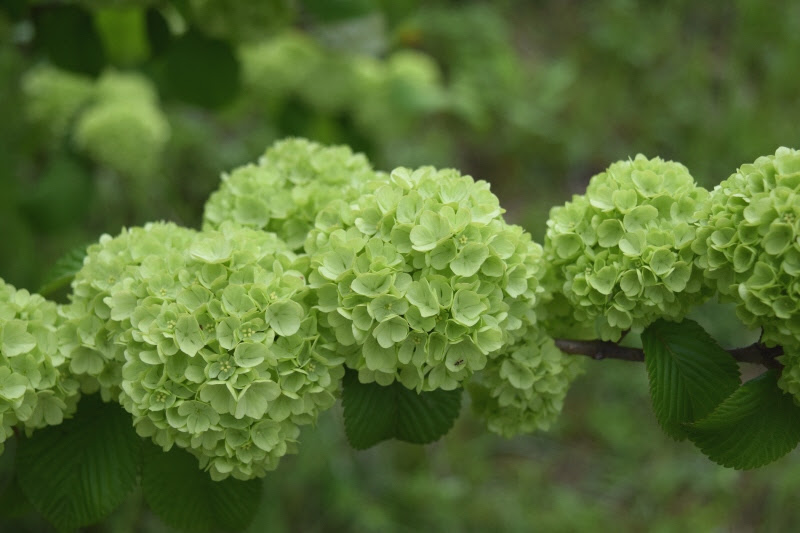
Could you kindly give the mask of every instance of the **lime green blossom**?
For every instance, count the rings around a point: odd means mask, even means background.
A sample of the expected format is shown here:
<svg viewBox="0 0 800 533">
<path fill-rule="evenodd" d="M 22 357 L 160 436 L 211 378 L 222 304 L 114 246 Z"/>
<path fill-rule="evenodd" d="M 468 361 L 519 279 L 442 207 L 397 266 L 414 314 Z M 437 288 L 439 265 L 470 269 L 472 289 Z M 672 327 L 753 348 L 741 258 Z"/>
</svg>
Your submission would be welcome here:
<svg viewBox="0 0 800 533">
<path fill-rule="evenodd" d="M 538 329 L 497 357 L 492 357 L 484 370 L 478 373 L 468 386 L 476 413 L 485 420 L 490 431 L 509 438 L 520 434 L 549 429 L 562 410 L 564 399 L 570 384 L 582 371 L 582 361 L 576 357 L 564 355 L 555 345 L 553 339 Z"/>
<path fill-rule="evenodd" d="M 460 175 L 457 171 L 425 167 L 414 171 L 400 167 L 388 178 L 371 183 L 368 191 L 353 202 L 337 201 L 321 211 L 305 245 L 312 258 L 311 286 L 317 291 L 321 326 L 333 332 L 340 345 L 354 348 L 348 355 L 347 365 L 359 372 L 359 380 L 387 385 L 397 379 L 408 388 L 420 390 L 453 389 L 474 372 L 484 367 L 488 357 L 522 334 L 535 320 L 533 309 L 541 289 L 539 279 L 543 273 L 542 250 L 521 228 L 505 223 L 497 197 L 491 193 L 488 183 Z"/>
<path fill-rule="evenodd" d="M 29 432 L 37 428 L 60 424 L 64 418 L 74 412 L 79 398 L 78 382 L 70 376 L 64 343 L 64 332 L 60 329 L 63 319 L 59 316 L 57 305 L 23 289 L 17 290 L 0 279 L 0 453 L 2 453 L 4 441 L 12 435 L 12 428 L 20 427 Z"/>
<path fill-rule="evenodd" d="M 118 396 L 121 380 L 121 367 L 124 362 L 124 346 L 119 339 L 131 326 L 111 313 L 109 301 L 113 298 L 119 299 L 131 282 L 131 271 L 151 274 L 150 283 L 159 294 L 169 288 L 163 276 L 165 270 L 182 264 L 185 251 L 194 238 L 194 232 L 170 223 L 151 223 L 141 228 L 126 229 L 118 236 L 103 235 L 96 244 L 89 247 L 82 269 L 78 272 L 72 284 L 73 291 L 71 304 L 62 308 L 73 340 L 70 365 L 72 372 L 81 378 L 82 386 L 86 392 L 93 392 L 98 386 L 106 399 Z"/>
<path fill-rule="evenodd" d="M 709 203 L 707 224 L 699 230 L 693 247 L 700 256 L 698 262 L 705 269 L 708 282 L 722 294 L 737 303 L 737 314 L 746 326 L 763 328 L 762 342 L 770 346 L 779 345 L 784 347 L 786 368 L 782 375 L 781 385 L 800 399 L 800 381 L 797 370 L 800 353 L 800 211 L 800 151 L 782 147 L 772 155 L 760 157 L 753 163 L 744 165 L 714 189 Z"/>
<path fill-rule="evenodd" d="M 319 412 L 333 405 L 343 371 L 344 358 L 318 335 L 316 314 L 311 307 L 313 300 L 306 281 L 308 259 L 295 256 L 275 234 L 223 224 L 220 230 L 196 234 L 191 244 L 169 257 L 150 256 L 138 267 L 128 267 L 125 280 L 104 299 L 110 318 L 122 326 L 117 342 L 124 346 L 120 403 L 133 415 L 136 431 L 166 449 L 174 445 L 190 450 L 215 480 L 230 476 L 245 479 L 262 476 L 275 467 L 283 454 L 295 452 L 300 425 L 314 423 Z"/>
<path fill-rule="evenodd" d="M 660 317 L 679 319 L 692 307 L 707 297 L 702 272 L 694 263 L 697 255 L 691 248 L 695 235 L 699 212 L 707 203 L 708 191 L 697 186 L 686 168 L 681 164 L 637 155 L 635 159 L 614 163 L 604 172 L 591 178 L 585 195 L 576 195 L 571 202 L 551 210 L 546 237 L 545 250 L 551 270 L 549 276 L 573 307 L 573 319 L 579 323 L 594 323 L 597 332 L 603 339 L 618 340 L 624 330 L 645 327 Z"/>
<path fill-rule="evenodd" d="M 150 177 L 157 172 L 161 156 L 170 137 L 170 125 L 157 103 L 154 89 L 147 79 L 137 75 L 111 73 L 104 76 L 98 83 L 96 101 L 81 114 L 75 126 L 74 139 L 75 145 L 96 161 L 122 174 L 140 178 Z"/>
<path fill-rule="evenodd" d="M 267 150 L 258 163 L 242 166 L 223 176 L 221 186 L 207 201 L 204 213 L 204 229 L 214 229 L 227 220 L 245 227 L 275 232 L 288 243 L 293 250 L 300 250 L 317 214 L 334 199 L 355 199 L 364 184 L 377 176 L 363 154 L 355 154 L 346 146 L 327 147 L 304 139 L 289 139 L 278 142 Z"/>
<path fill-rule="evenodd" d="M 21 84 L 22 91 L 25 99 L 25 107 L 28 117 L 35 123 L 46 127 L 51 133 L 54 140 L 60 141 L 68 135 L 72 123 L 79 112 L 93 97 L 94 89 L 92 79 L 45 65 L 40 65 L 27 72 L 23 77 Z"/>
</svg>

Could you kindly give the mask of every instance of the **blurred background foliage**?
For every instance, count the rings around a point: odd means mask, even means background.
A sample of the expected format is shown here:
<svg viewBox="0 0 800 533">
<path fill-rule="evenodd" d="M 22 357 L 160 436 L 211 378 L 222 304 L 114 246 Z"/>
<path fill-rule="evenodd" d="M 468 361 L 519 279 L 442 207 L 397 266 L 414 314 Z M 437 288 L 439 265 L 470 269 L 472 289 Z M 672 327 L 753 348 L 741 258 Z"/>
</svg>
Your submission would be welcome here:
<svg viewBox="0 0 800 533">
<path fill-rule="evenodd" d="M 682 161 L 701 184 L 711 188 L 742 164 L 783 145 L 798 147 L 800 4 L 788 1 L 735 0 L 724 4 L 673 0 L 658 2 L 499 1 L 495 2 L 324 0 L 82 0 L 78 1 L 2 0 L 0 10 L 0 278 L 35 291 L 58 256 L 107 232 L 161 218 L 198 227 L 204 202 L 224 171 L 258 158 L 272 141 L 293 134 L 326 143 L 345 143 L 367 154 L 378 169 L 427 164 L 456 168 L 490 182 L 513 222 L 522 223 L 540 240 L 549 208 L 584 190 L 588 178 L 612 162 L 640 153 Z M 252 531 L 580 531 L 584 530 L 661 531 L 800 531 L 794 496 L 800 488 L 800 456 L 796 453 L 756 472 L 734 472 L 710 463 L 688 445 L 671 443 L 658 429 L 649 406 L 643 366 L 609 361 L 593 364 L 572 389 L 561 421 L 552 432 L 506 440 L 488 434 L 467 415 L 442 442 L 422 448 L 392 442 L 358 454 L 347 447 L 336 410 L 303 435 L 300 456 L 285 459 L 275 474 L 265 479 L 264 504 Z M 136 496 L 97 530 L 126 532 L 165 530 Z M 44 525 L 7 489 L 0 498 L 0 529 L 38 531 Z M 750 337 L 732 320 L 714 320 L 714 334 L 727 346 L 742 344 Z M 6 484 L 11 448 L 0 459 L 0 489 Z M 730 315 L 725 308 L 703 309 L 697 317 Z"/>
</svg>

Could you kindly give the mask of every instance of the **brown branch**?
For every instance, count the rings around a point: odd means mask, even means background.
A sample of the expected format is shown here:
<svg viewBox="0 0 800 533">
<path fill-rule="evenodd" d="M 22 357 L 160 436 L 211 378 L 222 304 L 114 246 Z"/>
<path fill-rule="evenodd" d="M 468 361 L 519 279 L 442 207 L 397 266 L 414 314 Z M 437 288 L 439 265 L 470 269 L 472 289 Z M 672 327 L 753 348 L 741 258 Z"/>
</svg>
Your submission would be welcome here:
<svg viewBox="0 0 800 533">
<path fill-rule="evenodd" d="M 644 353 L 642 349 L 621 346 L 613 342 L 596 340 L 586 341 L 562 339 L 555 339 L 556 346 L 564 353 L 578 355 L 584 355 L 597 360 L 608 359 L 614 359 L 638 362 L 644 362 Z M 745 347 L 727 350 L 737 362 L 762 365 L 768 368 L 781 368 L 781 364 L 776 358 L 784 353 L 780 346 L 771 348 L 757 342 Z"/>
</svg>

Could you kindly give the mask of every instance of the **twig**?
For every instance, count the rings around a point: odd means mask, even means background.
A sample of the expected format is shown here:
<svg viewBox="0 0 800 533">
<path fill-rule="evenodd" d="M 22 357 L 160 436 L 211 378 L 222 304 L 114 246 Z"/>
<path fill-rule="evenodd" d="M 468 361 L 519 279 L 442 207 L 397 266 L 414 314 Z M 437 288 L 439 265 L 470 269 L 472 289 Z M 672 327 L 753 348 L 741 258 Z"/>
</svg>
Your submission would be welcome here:
<svg viewBox="0 0 800 533">
<path fill-rule="evenodd" d="M 613 342 L 596 340 L 587 341 L 563 339 L 556 339 L 555 344 L 563 353 L 578 355 L 584 355 L 597 360 L 608 359 L 614 359 L 638 362 L 644 362 L 644 353 L 642 349 L 621 346 Z M 737 362 L 762 365 L 768 368 L 781 368 L 781 364 L 776 358 L 784 353 L 781 346 L 771 348 L 757 342 L 745 347 L 727 350 Z"/>
</svg>

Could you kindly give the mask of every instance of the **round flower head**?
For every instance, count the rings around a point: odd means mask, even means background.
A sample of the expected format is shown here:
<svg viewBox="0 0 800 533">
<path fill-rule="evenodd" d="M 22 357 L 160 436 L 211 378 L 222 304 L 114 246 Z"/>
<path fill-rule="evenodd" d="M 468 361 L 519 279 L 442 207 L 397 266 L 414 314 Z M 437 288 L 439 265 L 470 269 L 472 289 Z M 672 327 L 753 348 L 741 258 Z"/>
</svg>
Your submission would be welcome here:
<svg viewBox="0 0 800 533">
<path fill-rule="evenodd" d="M 564 399 L 570 384 L 582 370 L 581 361 L 575 357 L 565 356 L 555 345 L 552 338 L 538 329 L 498 357 L 491 358 L 485 369 L 478 373 L 468 386 L 476 413 L 486 420 L 489 430 L 505 437 L 510 437 L 539 430 L 547 430 L 562 410 Z"/>
<path fill-rule="evenodd" d="M 127 286 L 132 283 L 131 270 L 148 277 L 148 283 L 154 292 L 167 294 L 172 280 L 165 278 L 164 271 L 182 264 L 185 251 L 193 240 L 194 232 L 170 223 L 151 223 L 143 227 L 124 230 L 118 237 L 103 235 L 97 244 L 90 246 L 82 268 L 72 282 L 72 303 L 62 309 L 72 338 L 70 369 L 76 376 L 83 376 L 82 385 L 86 392 L 91 392 L 99 385 L 105 399 L 115 397 L 119 392 L 124 347 L 120 342 L 120 335 L 132 326 L 110 310 L 111 301 L 120 302 L 127 294 Z"/>
<path fill-rule="evenodd" d="M 295 450 L 300 425 L 315 422 L 318 413 L 334 404 L 334 395 L 344 371 L 342 358 L 335 353 L 335 348 L 318 339 L 316 315 L 310 307 L 311 294 L 306 283 L 308 260 L 296 257 L 274 234 L 224 224 L 219 231 L 200 232 L 179 261 L 171 263 L 152 256 L 137 268 L 128 268 L 128 282 L 105 299 L 112 319 L 131 326 L 119 336 L 125 347 L 120 403 L 134 416 L 134 425 L 141 436 L 150 437 L 166 450 L 175 444 L 192 452 L 216 480 L 231 475 L 242 480 L 262 475 L 276 467 L 280 457 Z"/>
<path fill-rule="evenodd" d="M 690 246 L 695 236 L 699 210 L 704 207 L 709 192 L 697 185 L 682 164 L 637 155 L 635 159 L 614 163 L 604 172 L 591 178 L 585 195 L 573 196 L 573 201 L 551 210 L 544 249 L 552 269 L 550 276 L 572 305 L 576 322 L 594 322 L 598 334 L 605 339 L 618 340 L 624 330 L 645 327 L 662 316 L 677 319 L 706 297 L 701 271 L 693 264 L 696 257 Z"/>
<path fill-rule="evenodd" d="M 58 314 L 57 305 L 23 289 L 17 290 L 0 279 L 0 453 L 2 453 L 4 441 L 11 435 L 13 427 L 19 426 L 29 431 L 49 425 L 60 424 L 64 417 L 74 412 L 79 398 L 78 382 L 70 377 L 67 366 L 68 362 L 63 349 L 64 332 L 59 329 L 63 319 Z"/>
<path fill-rule="evenodd" d="M 71 123 L 80 110 L 92 97 L 94 88 L 92 82 L 89 78 L 52 67 L 43 65 L 34 68 L 27 72 L 23 77 L 21 85 L 25 100 L 25 105 L 28 116 L 36 123 L 47 127 L 55 139 L 60 140 L 67 135 Z"/>
<path fill-rule="evenodd" d="M 124 74 L 111 71 L 103 75 L 98 82 L 95 90 L 96 96 L 95 102 L 81 114 L 75 126 L 74 139 L 76 145 L 99 163 L 113 169 L 123 175 L 141 178 L 151 177 L 158 170 L 158 163 L 170 136 L 170 126 L 158 103 L 156 90 L 146 78 L 135 74 Z"/>
<path fill-rule="evenodd" d="M 800 398 L 797 365 L 800 354 L 800 212 L 800 151 L 782 147 L 774 155 L 759 157 L 754 163 L 742 165 L 738 171 L 714 189 L 709 203 L 707 224 L 698 231 L 698 238 L 693 246 L 700 255 L 698 262 L 706 269 L 706 277 L 717 290 L 737 303 L 737 314 L 747 326 L 763 328 L 762 342 L 768 345 L 780 345 L 788 355 L 783 359 L 786 366 L 781 379 L 782 386 Z"/>
<path fill-rule="evenodd" d="M 414 171 L 398 167 L 388 179 L 371 183 L 369 191 L 351 203 L 339 202 L 320 213 L 305 246 L 312 257 L 311 286 L 318 291 L 321 325 L 331 329 L 341 345 L 355 347 L 348 357 L 347 366 L 359 371 L 359 380 L 387 385 L 397 379 L 408 388 L 422 390 L 451 389 L 486 364 L 487 356 L 524 333 L 527 326 L 536 320 L 532 310 L 541 289 L 538 280 L 542 274 L 541 249 L 521 228 L 504 223 L 498 200 L 489 190 L 489 184 L 455 172 L 425 167 Z"/>
<path fill-rule="evenodd" d="M 215 229 L 228 220 L 245 227 L 275 232 L 288 243 L 291 249 L 297 250 L 301 248 L 318 212 L 335 199 L 355 199 L 364 183 L 376 176 L 366 158 L 361 154 L 355 154 L 346 146 L 328 147 L 302 139 L 288 139 L 277 143 L 267 150 L 258 163 L 237 168 L 231 173 L 223 176 L 220 188 L 212 194 L 205 206 L 204 217 L 204 229 Z"/>
</svg>

